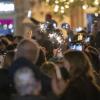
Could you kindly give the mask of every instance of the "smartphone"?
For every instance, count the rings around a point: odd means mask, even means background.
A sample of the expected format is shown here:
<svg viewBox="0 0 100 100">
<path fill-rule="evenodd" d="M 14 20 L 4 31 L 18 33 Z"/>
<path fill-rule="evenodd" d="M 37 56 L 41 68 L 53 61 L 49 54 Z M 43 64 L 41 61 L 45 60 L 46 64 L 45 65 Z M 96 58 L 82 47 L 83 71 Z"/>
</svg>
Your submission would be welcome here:
<svg viewBox="0 0 100 100">
<path fill-rule="evenodd" d="M 75 46 L 75 50 L 82 51 L 83 50 L 83 46 L 80 44 L 79 44 Z"/>
<path fill-rule="evenodd" d="M 72 50 L 76 50 L 81 51 L 83 50 L 83 45 L 81 44 L 74 44 L 70 46 L 71 51 Z"/>
</svg>

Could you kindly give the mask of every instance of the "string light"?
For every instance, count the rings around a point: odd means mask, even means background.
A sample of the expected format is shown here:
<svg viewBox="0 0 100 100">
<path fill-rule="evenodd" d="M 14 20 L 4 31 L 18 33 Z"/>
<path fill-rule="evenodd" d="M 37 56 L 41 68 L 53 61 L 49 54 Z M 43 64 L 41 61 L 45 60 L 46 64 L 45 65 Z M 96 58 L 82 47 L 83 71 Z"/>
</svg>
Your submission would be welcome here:
<svg viewBox="0 0 100 100">
<path fill-rule="evenodd" d="M 67 5 L 71 4 L 69 3 L 71 2 L 66 2 Z"/>
<path fill-rule="evenodd" d="M 66 0 L 63 0 L 64 3 Z"/>
<path fill-rule="evenodd" d="M 97 13 L 95 13 L 95 16 L 98 17 L 100 15 Z"/>
<path fill-rule="evenodd" d="M 99 1 L 97 0 L 95 0 L 94 3 L 94 5 L 98 6 L 99 5 Z"/>
<path fill-rule="evenodd" d="M 65 8 L 69 8 L 69 5 L 65 5 Z"/>
<path fill-rule="evenodd" d="M 81 7 L 85 10 L 89 7 L 87 6 L 89 5 L 85 4 Z"/>
<path fill-rule="evenodd" d="M 64 10 L 64 8 L 65 7 L 61 6 L 61 9 Z"/>
<path fill-rule="evenodd" d="M 61 2 L 65 2 L 65 0 L 58 0 Z"/>
<path fill-rule="evenodd" d="M 65 11 L 63 10 L 61 10 L 62 15 Z"/>
<path fill-rule="evenodd" d="M 59 5 L 55 5 L 54 10 L 54 12 L 58 12 L 59 8 Z"/>
<path fill-rule="evenodd" d="M 58 4 L 60 2 L 57 0 L 55 0 L 55 3 Z"/>
<path fill-rule="evenodd" d="M 62 5 L 61 8 L 61 13 L 62 13 L 66 12 L 64 11 L 65 9 Z"/>
<path fill-rule="evenodd" d="M 75 1 L 73 0 L 69 0 L 70 3 L 73 3 Z"/>
<path fill-rule="evenodd" d="M 32 12 L 33 11 L 29 10 L 27 16 L 29 19 L 32 15 Z"/>
<path fill-rule="evenodd" d="M 94 4 L 94 7 L 98 10 L 99 9 L 100 1 L 98 0 L 46 0 L 46 2 L 50 2 L 49 3 L 53 8 L 54 6 L 54 12 L 58 13 L 62 13 L 60 14 L 65 13 L 66 15 L 65 11 L 68 10 L 68 9 L 73 7 L 74 6 L 78 6 L 82 5 L 83 10 L 85 10 L 89 7 L 93 7 Z"/>
<path fill-rule="evenodd" d="M 46 0 L 47 3 L 51 2 L 49 1 L 51 0 Z"/>
</svg>

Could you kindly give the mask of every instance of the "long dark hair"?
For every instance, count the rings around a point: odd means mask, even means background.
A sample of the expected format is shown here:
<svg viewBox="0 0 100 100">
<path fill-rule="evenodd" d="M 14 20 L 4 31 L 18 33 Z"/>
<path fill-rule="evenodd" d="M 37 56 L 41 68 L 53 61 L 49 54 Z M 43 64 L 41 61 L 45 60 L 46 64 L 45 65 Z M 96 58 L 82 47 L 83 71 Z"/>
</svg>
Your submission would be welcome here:
<svg viewBox="0 0 100 100">
<path fill-rule="evenodd" d="M 68 60 L 68 64 L 69 63 L 71 67 L 69 68 L 71 68 L 70 71 L 71 78 L 69 79 L 72 81 L 79 77 L 84 76 L 85 76 L 90 79 L 90 77 L 92 82 L 99 90 L 100 88 L 97 84 L 95 78 L 94 71 L 91 63 L 88 57 L 84 52 L 78 51 L 68 51 L 64 53 L 64 57 L 67 62 Z"/>
</svg>

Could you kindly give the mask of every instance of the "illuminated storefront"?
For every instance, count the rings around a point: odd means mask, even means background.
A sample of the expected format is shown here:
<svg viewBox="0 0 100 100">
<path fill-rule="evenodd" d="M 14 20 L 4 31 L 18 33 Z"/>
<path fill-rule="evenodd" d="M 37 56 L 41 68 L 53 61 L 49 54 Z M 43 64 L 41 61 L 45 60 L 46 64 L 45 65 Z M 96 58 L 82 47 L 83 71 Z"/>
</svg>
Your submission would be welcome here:
<svg viewBox="0 0 100 100">
<path fill-rule="evenodd" d="M 14 26 L 15 28 L 14 24 L 15 26 L 14 22 L 15 18 L 14 13 L 15 9 L 13 0 L 0 0 L 0 36 L 9 34 L 13 34 L 14 32 Z"/>
</svg>

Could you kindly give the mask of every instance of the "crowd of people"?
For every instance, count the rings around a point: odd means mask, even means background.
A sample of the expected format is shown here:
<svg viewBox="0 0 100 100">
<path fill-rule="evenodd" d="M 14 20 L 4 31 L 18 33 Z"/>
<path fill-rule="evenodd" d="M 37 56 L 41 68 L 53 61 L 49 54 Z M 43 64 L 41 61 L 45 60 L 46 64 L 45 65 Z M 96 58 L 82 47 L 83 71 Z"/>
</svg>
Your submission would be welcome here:
<svg viewBox="0 0 100 100">
<path fill-rule="evenodd" d="M 93 45 L 90 43 L 86 43 L 89 44 L 85 46 L 84 49 L 76 49 L 70 48 L 70 41 L 66 46 L 66 42 L 62 47 L 57 46 L 55 47 L 50 40 L 43 38 L 39 40 L 38 41 L 36 37 L 32 38 L 31 36 L 24 38 L 26 37 L 14 37 L 10 35 L 6 35 L 8 36 L 4 36 L 0 37 L 0 100 L 54 100 L 100 100 L 100 54 L 99 47 L 97 48 Z M 96 38 L 98 44 L 99 39 L 97 40 Z M 69 37 L 70 35 L 70 30 L 69 32 Z M 98 35 L 97 38 L 99 38 Z M 64 46 L 63 50 L 62 48 Z M 64 41 L 67 42 L 69 41 Z"/>
</svg>

